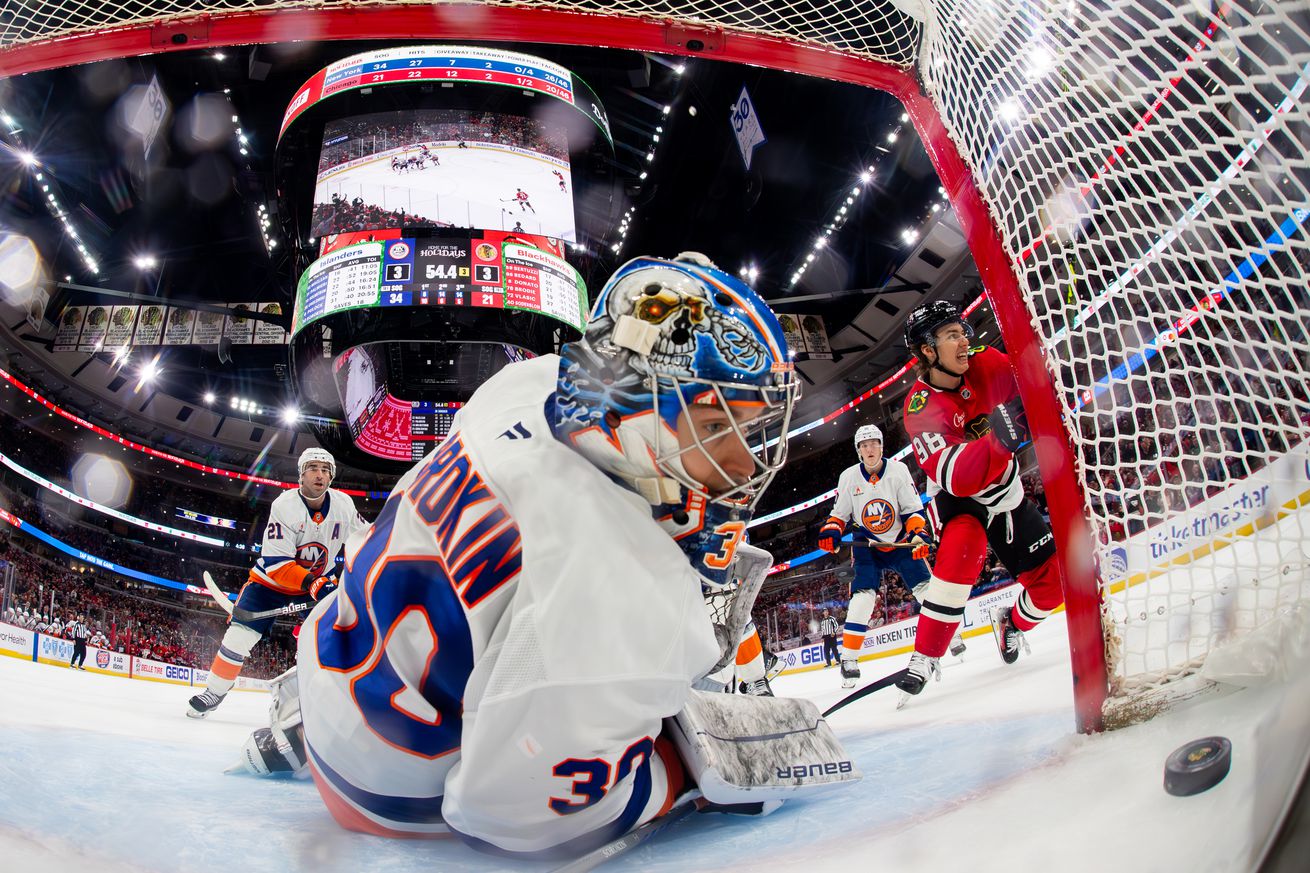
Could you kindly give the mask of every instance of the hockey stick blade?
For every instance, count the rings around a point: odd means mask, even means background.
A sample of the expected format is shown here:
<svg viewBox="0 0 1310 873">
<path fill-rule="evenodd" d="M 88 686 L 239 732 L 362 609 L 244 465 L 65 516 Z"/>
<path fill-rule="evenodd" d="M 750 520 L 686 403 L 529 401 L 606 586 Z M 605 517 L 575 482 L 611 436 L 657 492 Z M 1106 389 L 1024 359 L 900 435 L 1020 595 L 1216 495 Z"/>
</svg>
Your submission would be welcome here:
<svg viewBox="0 0 1310 873">
<path fill-rule="evenodd" d="M 822 713 L 822 717 L 826 718 L 838 710 L 868 695 L 893 685 L 899 680 L 908 674 L 908 669 L 902 669 L 867 685 L 857 690 L 841 700 Z"/>
<path fill-rule="evenodd" d="M 698 791 L 697 798 L 686 801 L 672 808 L 668 812 L 574 860 L 554 869 L 551 873 L 585 873 L 618 856 L 632 850 L 653 838 L 669 826 L 675 823 L 697 809 Z"/>
<path fill-rule="evenodd" d="M 217 585 L 208 571 L 203 571 L 202 578 L 205 586 L 212 598 L 230 615 L 233 613 L 234 606 L 227 596 Z"/>
</svg>

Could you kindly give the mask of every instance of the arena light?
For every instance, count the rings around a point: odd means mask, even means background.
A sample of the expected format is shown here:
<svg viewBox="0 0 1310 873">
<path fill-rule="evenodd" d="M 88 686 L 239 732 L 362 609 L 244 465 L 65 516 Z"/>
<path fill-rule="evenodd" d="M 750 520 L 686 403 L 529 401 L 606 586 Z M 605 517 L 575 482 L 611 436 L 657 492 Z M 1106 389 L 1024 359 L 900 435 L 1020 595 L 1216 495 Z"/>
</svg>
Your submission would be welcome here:
<svg viewBox="0 0 1310 873">
<path fill-rule="evenodd" d="M 19 150 L 16 153 L 21 163 L 22 163 L 26 166 L 35 166 L 38 162 L 38 160 L 32 152 L 25 150 Z"/>
<path fill-rule="evenodd" d="M 211 391 L 206 391 L 203 397 L 203 402 L 208 405 L 214 403 L 216 399 L 216 395 Z"/>
<path fill-rule="evenodd" d="M 158 260 L 152 255 L 146 254 L 137 256 L 132 260 L 138 270 L 146 270 L 151 269 L 157 266 Z"/>
<path fill-rule="evenodd" d="M 281 411 L 281 419 L 284 424 L 289 426 L 298 423 L 300 419 L 300 413 L 298 408 L 294 406 L 288 406 Z"/>
</svg>

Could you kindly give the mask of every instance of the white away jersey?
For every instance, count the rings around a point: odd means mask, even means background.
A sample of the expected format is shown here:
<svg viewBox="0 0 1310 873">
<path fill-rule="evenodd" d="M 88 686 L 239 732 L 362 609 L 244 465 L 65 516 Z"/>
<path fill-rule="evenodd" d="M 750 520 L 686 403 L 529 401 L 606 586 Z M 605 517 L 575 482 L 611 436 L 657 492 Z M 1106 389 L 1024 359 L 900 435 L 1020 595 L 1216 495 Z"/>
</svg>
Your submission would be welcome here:
<svg viewBox="0 0 1310 873">
<path fill-rule="evenodd" d="M 900 540 L 906 515 L 923 512 L 923 505 L 908 469 L 903 462 L 885 457 L 882 475 L 878 477 L 867 474 L 862 463 L 857 463 L 843 471 L 838 478 L 837 493 L 830 515 L 829 524 L 835 518 L 844 532 L 848 522 L 853 521 L 858 525 L 853 529 L 857 539 L 865 539 L 890 543 Z"/>
<path fill-rule="evenodd" d="M 249 580 L 289 595 L 303 594 L 309 582 L 331 570 L 336 557 L 351 532 L 368 525 L 358 513 L 350 496 L 331 488 L 327 490 L 323 504 L 318 510 L 310 510 L 298 488 L 285 491 L 273 501 L 262 541 L 260 557 L 250 572 Z"/>
<path fill-rule="evenodd" d="M 553 436 L 545 414 L 560 364 L 554 355 L 509 365 L 477 390 L 439 449 L 400 479 L 374 525 L 349 540 L 342 586 L 313 611 L 300 634 L 298 661 L 307 754 L 324 800 L 343 826 L 376 834 L 427 835 L 453 832 L 466 841 L 531 858 L 551 850 L 585 851 L 662 812 L 673 800 L 660 721 L 683 709 L 692 682 L 712 666 L 719 654 L 696 575 L 679 546 L 654 522 L 650 508 Z"/>
</svg>

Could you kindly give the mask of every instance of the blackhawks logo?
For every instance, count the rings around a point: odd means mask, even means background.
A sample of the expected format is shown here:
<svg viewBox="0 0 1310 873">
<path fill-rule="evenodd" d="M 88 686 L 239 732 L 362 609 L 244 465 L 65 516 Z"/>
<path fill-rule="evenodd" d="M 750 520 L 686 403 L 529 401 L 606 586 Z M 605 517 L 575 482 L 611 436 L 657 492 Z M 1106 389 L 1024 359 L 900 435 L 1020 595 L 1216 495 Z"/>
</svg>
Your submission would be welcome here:
<svg viewBox="0 0 1310 873">
<path fill-rule="evenodd" d="M 928 390 L 921 390 L 912 396 L 908 405 L 908 413 L 916 413 L 923 409 L 926 405 L 928 397 Z"/>
<path fill-rule="evenodd" d="M 972 355 L 978 354 L 986 348 L 988 348 L 984 345 L 980 345 L 969 348 L 969 354 Z"/>
</svg>

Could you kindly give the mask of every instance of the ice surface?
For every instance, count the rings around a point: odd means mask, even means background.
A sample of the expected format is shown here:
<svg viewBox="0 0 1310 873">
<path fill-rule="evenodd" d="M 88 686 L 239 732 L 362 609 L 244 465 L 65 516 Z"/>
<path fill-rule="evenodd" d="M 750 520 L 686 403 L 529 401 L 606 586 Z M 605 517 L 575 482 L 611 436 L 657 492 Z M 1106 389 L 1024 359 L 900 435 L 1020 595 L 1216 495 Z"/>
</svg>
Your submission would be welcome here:
<svg viewBox="0 0 1310 873">
<path fill-rule="evenodd" d="M 767 819 L 692 816 L 610 866 L 614 869 L 665 871 L 849 870 L 852 863 L 882 871 L 921 870 L 1200 871 L 1251 870 L 1305 761 L 1310 709 L 1310 680 L 1212 695 L 1148 723 L 1092 738 L 1075 734 L 1064 622 L 1059 614 L 1028 636 L 1034 653 L 1009 667 L 1002 664 L 989 635 L 973 636 L 963 661 L 943 659 L 944 676 L 898 712 L 890 689 L 836 713 L 831 725 L 867 778 L 847 791 L 786 805 Z M 335 826 L 309 782 L 273 781 L 223 774 L 249 730 L 266 723 L 266 695 L 236 692 L 206 721 L 183 717 L 190 688 L 107 677 L 0 657 L 0 868 L 11 872 L 93 864 L 98 873 L 121 871 L 477 871 L 510 869 L 505 860 L 483 856 L 454 841 L 400 841 L 349 833 Z M 1234 746 L 1232 773 L 1217 788 L 1192 798 L 1175 798 L 1162 791 L 1166 755 L 1188 740 L 1214 734 L 1229 736 Z M 811 698 L 822 709 L 843 696 L 836 668 L 776 679 L 776 692 Z M 864 682 L 903 666 L 901 657 L 863 663 Z M 553 865 L 518 865 L 515 869 L 546 870 Z"/>
</svg>

